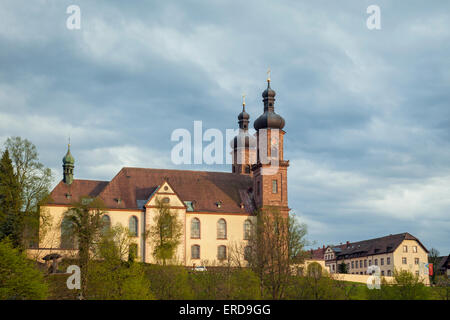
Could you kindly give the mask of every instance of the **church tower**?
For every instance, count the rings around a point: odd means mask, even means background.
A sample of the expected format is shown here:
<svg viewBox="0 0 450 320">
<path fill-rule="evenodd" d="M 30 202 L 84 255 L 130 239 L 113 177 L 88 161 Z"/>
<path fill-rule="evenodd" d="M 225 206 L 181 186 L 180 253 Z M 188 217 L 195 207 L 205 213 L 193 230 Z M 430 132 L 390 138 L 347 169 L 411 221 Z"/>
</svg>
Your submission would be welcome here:
<svg viewBox="0 0 450 320">
<path fill-rule="evenodd" d="M 67 152 L 63 159 L 63 180 L 67 185 L 71 185 L 73 181 L 73 177 L 74 163 L 75 162 L 74 158 L 71 154 L 70 151 L 70 144 L 69 142 Z"/>
<path fill-rule="evenodd" d="M 276 93 L 270 86 L 270 75 L 267 80 L 267 88 L 262 94 L 264 106 L 264 112 L 254 123 L 254 127 L 256 131 L 257 143 L 257 163 L 252 167 L 253 175 L 253 184 L 255 204 L 258 209 L 271 208 L 276 208 L 280 212 L 282 216 L 287 216 L 289 212 L 287 192 L 287 169 L 289 165 L 289 160 L 284 160 L 283 151 L 283 144 L 285 120 L 279 115 L 274 110 L 275 97 Z"/>
<path fill-rule="evenodd" d="M 232 172 L 236 174 L 250 175 L 251 177 L 252 173 L 251 166 L 256 163 L 256 141 L 255 137 L 249 134 L 248 131 L 249 120 L 250 116 L 245 110 L 245 96 L 243 96 L 243 101 L 242 112 L 238 115 L 239 131 L 238 135 L 234 138 L 231 144 L 233 161 L 232 168 Z"/>
</svg>

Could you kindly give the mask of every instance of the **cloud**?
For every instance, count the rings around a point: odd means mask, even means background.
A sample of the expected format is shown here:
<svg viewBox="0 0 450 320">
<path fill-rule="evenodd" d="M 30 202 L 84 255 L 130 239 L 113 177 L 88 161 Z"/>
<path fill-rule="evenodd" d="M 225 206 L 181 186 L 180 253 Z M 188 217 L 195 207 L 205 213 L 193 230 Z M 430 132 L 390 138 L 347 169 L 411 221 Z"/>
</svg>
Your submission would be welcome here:
<svg viewBox="0 0 450 320">
<path fill-rule="evenodd" d="M 309 225 L 310 236 L 321 243 L 336 243 L 407 231 L 419 237 L 425 245 L 438 247 L 443 255 L 450 250 L 448 210 L 450 206 L 446 196 L 450 190 L 450 32 L 448 27 L 450 3 L 443 1 L 433 7 L 421 1 L 397 2 L 380 0 L 382 29 L 370 32 L 365 25 L 369 1 L 316 2 L 287 0 L 279 2 L 261 1 L 200 3 L 186 0 L 178 3 L 134 1 L 132 6 L 117 0 L 78 1 L 82 16 L 81 31 L 66 30 L 66 8 L 72 1 L 40 0 L 30 4 L 14 0 L 4 0 L 0 8 L 0 144 L 9 136 L 18 135 L 29 139 L 37 145 L 42 161 L 54 171 L 57 181 L 61 174 L 61 160 L 65 153 L 68 135 L 72 140 L 72 151 L 76 160 L 75 176 L 79 178 L 111 179 L 122 166 L 170 168 L 171 132 L 178 128 L 192 129 L 194 120 L 203 120 L 203 128 L 237 128 L 237 115 L 241 110 L 241 94 L 246 93 L 246 108 L 253 122 L 262 112 L 261 93 L 264 89 L 267 67 L 272 69 L 272 86 L 277 92 L 275 110 L 286 119 L 285 156 L 289 161 L 289 206 Z M 229 166 L 176 166 L 176 168 L 229 171 Z"/>
</svg>

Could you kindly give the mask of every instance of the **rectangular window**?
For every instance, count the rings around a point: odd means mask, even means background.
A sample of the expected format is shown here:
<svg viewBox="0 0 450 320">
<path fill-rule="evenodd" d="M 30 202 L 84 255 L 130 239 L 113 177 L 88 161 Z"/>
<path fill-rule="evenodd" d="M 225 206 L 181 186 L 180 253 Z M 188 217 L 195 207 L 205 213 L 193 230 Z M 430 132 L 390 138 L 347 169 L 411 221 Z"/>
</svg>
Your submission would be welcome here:
<svg viewBox="0 0 450 320">
<path fill-rule="evenodd" d="M 406 257 L 402 257 L 402 264 L 407 264 L 407 258 Z"/>
<path fill-rule="evenodd" d="M 416 253 L 417 253 L 417 246 L 413 246 L 413 252 Z"/>
<path fill-rule="evenodd" d="M 367 260 L 364 260 L 364 267 L 367 267 Z"/>
<path fill-rule="evenodd" d="M 361 269 L 363 266 L 363 262 L 361 259 L 359 263 L 360 267 Z"/>
<path fill-rule="evenodd" d="M 419 258 L 415 258 L 415 259 L 414 262 L 415 260 L 415 265 L 419 265 Z"/>
<path fill-rule="evenodd" d="M 404 253 L 408 252 L 408 248 L 405 244 L 403 247 L 403 252 L 406 252 Z"/>
<path fill-rule="evenodd" d="M 390 257 L 387 257 L 387 265 L 390 265 Z"/>
<path fill-rule="evenodd" d="M 387 273 L 388 276 L 391 276 L 391 270 L 388 270 Z"/>
<path fill-rule="evenodd" d="M 418 276 L 419 276 L 419 271 L 415 271 L 415 275 Z"/>
<path fill-rule="evenodd" d="M 378 259 L 375 259 L 375 264 L 377 267 L 378 263 Z"/>
<path fill-rule="evenodd" d="M 352 270 L 354 267 L 354 261 L 351 262 Z"/>
<path fill-rule="evenodd" d="M 385 272 L 383 271 L 381 271 L 381 275 L 384 276 L 385 274 Z"/>
<path fill-rule="evenodd" d="M 373 261 L 369 260 L 369 266 L 373 265 L 372 264 L 372 262 Z"/>
<path fill-rule="evenodd" d="M 384 265 L 384 258 L 381 258 L 380 260 L 380 264 L 383 265 Z"/>
<path fill-rule="evenodd" d="M 277 193 L 278 189 L 277 186 L 277 180 L 272 180 L 272 193 Z"/>
</svg>

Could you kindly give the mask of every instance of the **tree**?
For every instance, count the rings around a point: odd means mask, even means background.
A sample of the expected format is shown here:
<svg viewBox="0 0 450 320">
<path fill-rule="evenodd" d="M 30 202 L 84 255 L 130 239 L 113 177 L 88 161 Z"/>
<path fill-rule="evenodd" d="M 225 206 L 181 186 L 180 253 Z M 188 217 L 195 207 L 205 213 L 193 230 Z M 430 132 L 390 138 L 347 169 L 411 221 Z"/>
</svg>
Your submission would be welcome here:
<svg viewBox="0 0 450 320">
<path fill-rule="evenodd" d="M 98 260 L 93 261 L 88 271 L 88 285 L 89 289 L 86 298 L 91 299 L 114 300 L 124 300 L 133 299 L 144 300 L 153 299 L 153 295 L 150 290 L 150 281 L 146 276 L 142 264 L 132 261 L 126 261 L 125 259 L 128 253 L 130 246 L 133 242 L 131 235 L 128 229 L 122 226 L 118 225 L 104 232 L 95 246 L 95 250 Z"/>
<path fill-rule="evenodd" d="M 26 139 L 18 137 L 11 137 L 6 140 L 5 146 L 9 153 L 20 190 L 20 212 L 17 212 L 20 231 L 21 232 L 19 242 L 22 247 L 28 246 L 30 242 L 36 243 L 38 238 L 39 231 L 39 207 L 48 200 L 52 177 L 50 169 L 45 167 L 39 160 L 38 153 L 35 145 Z"/>
<path fill-rule="evenodd" d="M 306 231 L 306 225 L 298 223 L 293 215 L 287 216 L 282 216 L 277 208 L 266 208 L 257 212 L 257 224 L 254 235 L 250 237 L 249 245 L 252 251 L 248 258 L 249 265 L 258 276 L 260 280 L 261 297 L 267 292 L 272 299 L 282 299 L 291 274 L 291 265 L 295 263 L 302 263 L 305 256 L 303 249 L 307 243 L 305 239 Z"/>
<path fill-rule="evenodd" d="M 67 222 L 66 228 L 67 228 L 78 242 L 78 249 L 79 261 L 81 272 L 81 292 L 83 297 L 87 296 L 88 284 L 88 277 L 91 253 L 99 250 L 96 246 L 99 240 L 101 231 L 104 227 L 104 223 L 101 218 L 104 214 L 104 206 L 101 200 L 95 198 L 83 197 L 80 201 L 74 204 L 70 209 L 65 212 L 65 218 L 62 220 Z"/>
<path fill-rule="evenodd" d="M 436 277 L 437 267 L 440 261 L 439 257 L 440 255 L 439 251 L 435 248 L 432 248 L 429 253 L 428 256 L 428 261 L 433 264 L 433 274 L 431 277 L 431 282 L 434 283 L 436 282 Z"/>
<path fill-rule="evenodd" d="M 21 192 L 18 180 L 13 168 L 11 160 L 9 156 L 9 151 L 6 149 L 3 153 L 0 163 L 0 240 L 9 236 L 15 248 L 21 244 L 21 236 L 23 229 L 23 215 L 21 211 Z"/>
<path fill-rule="evenodd" d="M 46 299 L 48 290 L 47 286 L 40 271 L 35 267 L 31 261 L 27 260 L 23 253 L 16 248 L 14 248 L 11 242 L 8 238 L 6 238 L 0 242 L 0 300 L 11 299 L 23 300 L 24 299 L 32 299 L 36 300 L 41 299 Z"/>
<path fill-rule="evenodd" d="M 338 264 L 338 273 L 347 274 L 348 272 L 348 267 L 346 263 L 342 262 L 343 263 Z"/>
<path fill-rule="evenodd" d="M 166 265 L 166 261 L 174 258 L 176 250 L 181 240 L 183 224 L 178 219 L 176 212 L 172 213 L 169 206 L 158 199 L 156 200 L 157 209 L 157 213 L 154 218 L 154 224 L 150 229 L 150 236 L 154 244 L 154 249 L 153 253 L 154 257 L 157 261 L 162 261 L 162 265 Z"/>
</svg>

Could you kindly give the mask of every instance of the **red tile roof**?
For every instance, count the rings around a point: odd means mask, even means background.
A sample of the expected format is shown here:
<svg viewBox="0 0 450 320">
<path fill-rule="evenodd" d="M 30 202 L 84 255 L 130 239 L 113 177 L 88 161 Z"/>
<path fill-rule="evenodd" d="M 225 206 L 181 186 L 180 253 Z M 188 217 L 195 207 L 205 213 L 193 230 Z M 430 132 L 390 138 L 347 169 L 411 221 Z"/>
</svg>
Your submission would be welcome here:
<svg viewBox="0 0 450 320">
<path fill-rule="evenodd" d="M 72 185 L 67 185 L 62 181 L 55 187 L 51 193 L 52 204 L 68 204 L 79 199 L 84 196 L 95 197 L 105 188 L 108 183 L 107 181 L 83 180 L 77 180 L 79 179 L 73 181 Z"/>
<path fill-rule="evenodd" d="M 65 194 L 70 188 L 61 181 L 52 192 L 53 204 L 68 204 L 82 195 L 97 196 L 103 200 L 107 208 L 114 209 L 142 209 L 138 204 L 138 200 L 147 200 L 157 187 L 166 181 L 172 186 L 182 201 L 194 201 L 194 211 L 199 212 L 249 213 L 253 212 L 252 201 L 249 201 L 248 189 L 252 187 L 252 179 L 248 176 L 222 172 L 193 171 L 185 170 L 153 169 L 135 168 L 124 167 L 110 182 L 83 180 L 75 180 L 70 187 L 73 199 L 66 199 Z M 220 208 L 215 204 L 220 201 Z M 245 208 L 240 208 L 242 203 Z"/>
</svg>

